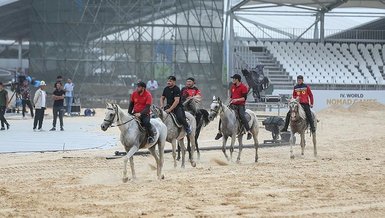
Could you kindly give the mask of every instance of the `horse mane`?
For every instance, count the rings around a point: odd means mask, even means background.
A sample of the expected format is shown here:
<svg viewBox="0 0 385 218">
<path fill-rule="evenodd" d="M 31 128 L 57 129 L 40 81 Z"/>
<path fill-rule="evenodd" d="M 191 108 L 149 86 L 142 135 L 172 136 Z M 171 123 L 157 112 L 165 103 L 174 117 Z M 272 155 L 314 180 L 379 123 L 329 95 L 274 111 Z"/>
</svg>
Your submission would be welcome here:
<svg viewBox="0 0 385 218">
<path fill-rule="evenodd" d="M 184 108 L 188 111 L 192 111 L 194 114 L 198 111 L 199 105 L 201 102 L 201 97 L 199 96 L 194 96 L 190 98 L 184 102 L 183 103 Z"/>
<path fill-rule="evenodd" d="M 303 108 L 300 104 L 298 100 L 293 98 L 292 98 L 289 103 L 290 105 L 290 103 L 294 103 L 297 104 L 299 116 L 303 119 L 306 120 L 306 114 Z"/>
</svg>

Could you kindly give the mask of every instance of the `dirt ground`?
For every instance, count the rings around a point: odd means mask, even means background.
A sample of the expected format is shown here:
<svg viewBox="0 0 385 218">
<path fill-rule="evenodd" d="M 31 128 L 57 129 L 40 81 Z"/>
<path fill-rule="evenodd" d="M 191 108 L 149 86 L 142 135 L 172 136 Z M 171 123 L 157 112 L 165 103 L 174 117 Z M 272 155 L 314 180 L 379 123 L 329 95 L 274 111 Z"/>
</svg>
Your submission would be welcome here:
<svg viewBox="0 0 385 218">
<path fill-rule="evenodd" d="M 318 113 L 319 123 L 317 132 L 318 146 L 318 157 L 313 157 L 313 147 L 308 133 L 305 155 L 301 157 L 299 144 L 295 146 L 295 160 L 289 159 L 289 146 L 259 148 L 259 163 L 253 163 L 255 153 L 254 149 L 243 149 L 241 164 L 226 161 L 221 151 L 203 151 L 195 169 L 188 164 L 185 169 L 174 168 L 171 154 L 165 154 L 164 180 L 160 181 L 156 179 L 156 171 L 153 170 L 154 160 L 151 156 L 135 156 L 135 166 L 138 179 L 127 183 L 122 183 L 123 159 L 106 160 L 106 156 L 112 155 L 115 150 L 124 150 L 121 146 L 106 150 L 96 150 L 69 152 L 22 154 L 0 154 L 0 217 L 39 217 L 43 216 L 62 217 L 157 217 L 171 216 L 184 217 L 206 216 L 243 217 L 275 217 L 294 216 L 319 217 L 385 217 L 385 154 L 384 150 L 385 106 L 371 103 L 354 105 L 347 109 L 337 107 L 329 108 Z M 215 136 L 217 122 L 213 122 L 202 131 L 201 146 L 220 145 L 219 141 L 212 140 Z M 271 137 L 269 133 L 261 127 L 259 137 L 260 142 Z M 118 134 L 116 129 L 105 133 L 100 130 L 100 134 Z M 166 149 L 171 147 L 168 143 Z M 250 144 L 251 140 L 244 143 Z"/>
</svg>

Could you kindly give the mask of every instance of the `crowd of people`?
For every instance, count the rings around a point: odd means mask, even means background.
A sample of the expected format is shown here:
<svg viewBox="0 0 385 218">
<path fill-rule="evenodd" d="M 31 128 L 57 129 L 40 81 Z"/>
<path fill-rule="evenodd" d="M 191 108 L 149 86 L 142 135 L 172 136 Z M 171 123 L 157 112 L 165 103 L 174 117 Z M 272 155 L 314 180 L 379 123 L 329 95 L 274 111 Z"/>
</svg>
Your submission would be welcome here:
<svg viewBox="0 0 385 218">
<path fill-rule="evenodd" d="M 43 124 L 45 111 L 47 107 L 47 96 L 52 96 L 53 103 L 52 107 L 53 121 L 51 131 L 55 131 L 56 129 L 57 119 L 59 119 L 60 125 L 60 131 L 64 131 L 63 117 L 65 113 L 69 116 L 71 116 L 71 109 L 74 96 L 73 94 L 75 85 L 69 77 L 63 86 L 63 76 L 57 76 L 57 79 L 54 85 L 54 89 L 48 91 L 46 81 L 38 81 L 38 88 L 34 94 L 32 95 L 30 87 L 30 80 L 25 79 L 19 82 L 16 92 L 20 95 L 22 104 L 22 115 L 23 119 L 26 119 L 27 106 L 28 106 L 30 115 L 33 119 L 33 131 L 43 131 Z M 6 119 L 5 116 L 6 111 L 10 103 L 10 99 L 8 96 L 8 91 L 4 88 L 4 84 L 0 81 L 0 112 L 1 130 L 9 129 L 10 125 Z M 65 100 L 66 104 L 63 104 Z"/>
</svg>

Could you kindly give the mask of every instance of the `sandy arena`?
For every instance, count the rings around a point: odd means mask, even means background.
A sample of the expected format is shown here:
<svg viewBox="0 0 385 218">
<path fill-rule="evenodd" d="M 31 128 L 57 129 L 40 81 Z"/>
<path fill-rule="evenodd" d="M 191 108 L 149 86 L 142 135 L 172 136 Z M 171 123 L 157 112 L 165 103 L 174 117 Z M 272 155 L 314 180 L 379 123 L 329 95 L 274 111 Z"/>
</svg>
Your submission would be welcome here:
<svg viewBox="0 0 385 218">
<path fill-rule="evenodd" d="M 96 150 L 68 152 L 21 154 L 0 154 L 0 217 L 39 217 L 43 216 L 58 217 L 158 217 L 172 216 L 181 217 L 209 216 L 238 217 L 273 217 L 294 216 L 317 217 L 385 217 L 385 133 L 385 106 L 373 103 L 369 104 L 359 103 L 347 109 L 337 107 L 329 108 L 318 113 L 319 120 L 317 137 L 318 141 L 318 158 L 313 158 L 313 147 L 308 133 L 305 155 L 301 157 L 299 144 L 295 146 L 295 160 L 289 159 L 289 146 L 263 148 L 259 148 L 259 163 L 253 163 L 255 149 L 244 149 L 240 164 L 226 162 L 221 151 L 203 151 L 195 169 L 188 164 L 185 169 L 173 167 L 172 157 L 170 153 L 165 155 L 164 180 L 160 181 L 156 179 L 155 162 L 151 156 L 135 156 L 135 166 L 138 180 L 122 183 L 123 159 L 108 160 L 104 157 L 112 155 L 116 150 L 124 151 L 121 145 L 105 150 Z M 204 129 L 200 141 L 201 146 L 217 146 L 221 143 L 212 139 L 216 136 L 217 119 Z M 260 127 L 259 142 L 271 138 L 271 133 Z M 119 134 L 116 128 L 99 134 Z M 102 122 L 104 113 L 100 111 L 95 118 Z M 170 149 L 171 145 L 167 144 L 165 149 Z M 78 122 L 85 118 L 78 117 Z M 250 144 L 251 140 L 244 143 Z"/>
</svg>

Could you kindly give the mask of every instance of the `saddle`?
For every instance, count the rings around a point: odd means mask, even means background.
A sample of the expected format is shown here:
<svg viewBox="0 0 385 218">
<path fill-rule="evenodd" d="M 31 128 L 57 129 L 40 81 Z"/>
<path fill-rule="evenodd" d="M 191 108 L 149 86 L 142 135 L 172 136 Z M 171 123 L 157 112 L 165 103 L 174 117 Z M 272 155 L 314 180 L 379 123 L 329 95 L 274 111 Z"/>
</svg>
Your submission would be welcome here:
<svg viewBox="0 0 385 218">
<path fill-rule="evenodd" d="M 139 119 L 135 118 L 135 120 L 137 123 L 140 131 L 144 133 L 146 133 L 146 129 L 142 126 L 141 121 Z"/>
<path fill-rule="evenodd" d="M 168 114 L 171 116 L 171 117 L 175 125 L 179 128 L 183 127 L 181 126 L 183 125 L 179 123 L 176 116 L 172 111 L 171 113 Z"/>
</svg>

